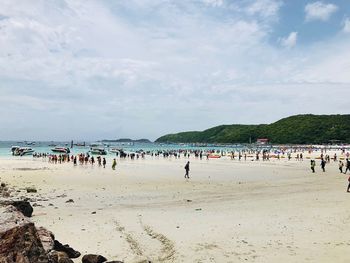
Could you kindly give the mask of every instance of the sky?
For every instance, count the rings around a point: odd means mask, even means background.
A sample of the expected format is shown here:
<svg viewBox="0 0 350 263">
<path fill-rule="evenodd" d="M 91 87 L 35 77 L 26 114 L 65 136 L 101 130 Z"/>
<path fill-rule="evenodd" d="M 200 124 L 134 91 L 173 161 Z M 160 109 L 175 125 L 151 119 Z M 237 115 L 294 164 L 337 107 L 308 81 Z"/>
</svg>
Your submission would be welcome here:
<svg viewBox="0 0 350 263">
<path fill-rule="evenodd" d="M 90 140 L 124 138 L 148 138 L 153 140 L 165 134 L 191 130 L 202 130 L 221 124 L 249 124 L 270 123 L 291 115 L 308 113 L 317 114 L 349 114 L 350 81 L 350 0 L 307 1 L 303 0 L 98 0 L 0 0 L 0 140 Z"/>
</svg>

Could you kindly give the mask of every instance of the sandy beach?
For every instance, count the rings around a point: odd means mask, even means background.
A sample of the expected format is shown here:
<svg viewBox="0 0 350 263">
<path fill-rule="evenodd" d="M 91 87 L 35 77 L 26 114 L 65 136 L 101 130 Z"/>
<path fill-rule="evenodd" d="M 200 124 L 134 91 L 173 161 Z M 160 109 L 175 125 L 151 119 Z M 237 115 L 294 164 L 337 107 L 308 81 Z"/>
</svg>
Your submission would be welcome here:
<svg viewBox="0 0 350 263">
<path fill-rule="evenodd" d="M 190 180 L 184 179 L 184 166 L 187 159 L 169 159 L 146 156 L 145 160 L 119 160 L 116 171 L 111 170 L 110 165 L 105 169 L 88 164 L 74 167 L 72 163 L 53 164 L 41 159 L 1 158 L 0 163 L 0 180 L 14 189 L 11 198 L 29 197 L 34 208 L 33 221 L 38 225 L 50 229 L 62 243 L 66 243 L 82 253 L 99 253 L 110 259 L 134 262 L 145 259 L 157 262 L 349 262 L 350 233 L 349 229 L 350 217 L 350 194 L 346 192 L 347 176 L 339 173 L 337 163 L 332 162 L 326 166 L 326 173 L 321 172 L 318 160 L 315 174 L 311 173 L 309 160 L 240 161 L 223 158 L 216 160 L 202 160 L 191 158 Z M 24 188 L 34 186 L 38 193 L 27 194 Z M 70 198 L 75 202 L 67 202 Z"/>
</svg>

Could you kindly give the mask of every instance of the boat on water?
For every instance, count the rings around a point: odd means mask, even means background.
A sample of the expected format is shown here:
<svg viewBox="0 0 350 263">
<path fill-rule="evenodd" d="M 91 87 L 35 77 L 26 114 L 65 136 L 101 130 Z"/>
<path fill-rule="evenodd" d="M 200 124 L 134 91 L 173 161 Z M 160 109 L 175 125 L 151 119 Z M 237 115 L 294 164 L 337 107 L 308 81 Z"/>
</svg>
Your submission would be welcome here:
<svg viewBox="0 0 350 263">
<path fill-rule="evenodd" d="M 20 146 L 12 146 L 11 149 L 12 154 L 14 154 L 15 151 L 21 148 Z"/>
<path fill-rule="evenodd" d="M 79 143 L 73 144 L 76 146 L 81 147 L 85 147 L 85 142 L 83 143 Z"/>
<path fill-rule="evenodd" d="M 118 153 L 122 151 L 122 149 L 116 148 L 113 148 L 109 149 L 109 152 L 114 153 Z"/>
<path fill-rule="evenodd" d="M 107 155 L 107 151 L 105 149 L 101 148 L 91 148 L 90 152 L 92 153 L 90 154 L 99 155 Z"/>
<path fill-rule="evenodd" d="M 34 151 L 32 148 L 26 147 L 20 147 L 14 146 L 18 148 L 11 147 L 13 148 L 10 150 L 14 149 L 13 154 L 14 156 L 18 156 L 31 155 L 35 152 Z"/>
<path fill-rule="evenodd" d="M 66 153 L 66 154 L 70 153 L 70 149 L 67 147 L 54 147 L 56 148 L 52 148 L 51 151 L 59 153 Z"/>
</svg>

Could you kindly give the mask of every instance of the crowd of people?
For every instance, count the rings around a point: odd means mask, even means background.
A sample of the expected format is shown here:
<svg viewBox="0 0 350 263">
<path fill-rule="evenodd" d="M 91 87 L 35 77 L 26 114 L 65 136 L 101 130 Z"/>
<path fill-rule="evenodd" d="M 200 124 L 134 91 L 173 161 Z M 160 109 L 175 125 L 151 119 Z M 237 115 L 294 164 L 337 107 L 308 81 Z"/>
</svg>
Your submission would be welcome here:
<svg viewBox="0 0 350 263">
<path fill-rule="evenodd" d="M 126 153 L 123 151 L 116 152 L 111 164 L 111 168 L 115 171 L 117 164 L 117 158 L 134 160 L 137 159 L 145 159 L 146 155 L 157 158 L 161 157 L 166 158 L 173 158 L 177 159 L 184 158 L 189 159 L 191 156 L 202 161 L 203 157 L 210 159 L 213 155 L 216 158 L 226 156 L 233 160 L 246 160 L 249 158 L 250 161 L 270 161 L 272 158 L 276 160 L 284 159 L 289 161 L 294 158 L 297 161 L 303 161 L 305 152 L 311 154 L 313 150 L 305 150 L 296 149 L 287 151 L 283 149 L 275 150 L 267 150 L 265 149 L 259 150 L 246 149 L 239 151 L 209 150 L 184 150 L 178 149 L 176 150 L 167 150 L 152 151 L 145 152 L 141 150 L 134 153 Z M 100 167 L 106 168 L 107 164 L 107 160 L 106 157 L 100 156 L 94 156 L 89 153 L 81 153 L 76 155 L 62 154 L 37 153 L 33 154 L 33 158 L 41 158 L 48 159 L 48 162 L 56 164 L 67 163 L 71 162 L 74 166 L 81 165 L 95 165 L 95 163 Z M 320 168 L 324 173 L 326 170 L 326 165 L 332 161 L 338 163 L 340 173 L 346 174 L 350 169 L 350 156 L 349 152 L 341 151 L 342 158 L 340 160 L 336 152 L 331 157 L 326 150 L 320 150 L 320 155 L 316 158 L 310 160 L 310 166 L 312 173 L 316 172 L 316 159 L 320 159 Z M 189 160 L 185 166 L 185 178 L 189 179 Z M 348 182 L 347 192 L 350 192 L 350 176 Z M 343 161 L 345 155 L 346 159 Z M 311 157 L 305 157 L 310 159 Z"/>
</svg>

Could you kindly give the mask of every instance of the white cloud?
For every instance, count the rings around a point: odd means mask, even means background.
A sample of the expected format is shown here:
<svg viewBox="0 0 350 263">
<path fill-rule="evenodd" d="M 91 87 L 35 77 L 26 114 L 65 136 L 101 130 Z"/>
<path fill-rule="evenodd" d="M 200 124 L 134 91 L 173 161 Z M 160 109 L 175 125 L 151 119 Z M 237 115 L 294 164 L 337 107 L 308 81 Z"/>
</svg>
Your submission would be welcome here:
<svg viewBox="0 0 350 263">
<path fill-rule="evenodd" d="M 307 21 L 311 21 L 315 20 L 326 21 L 338 10 L 338 6 L 328 3 L 324 3 L 320 1 L 310 3 L 305 6 L 306 20 Z"/>
<path fill-rule="evenodd" d="M 280 44 L 284 47 L 288 48 L 292 48 L 296 46 L 297 42 L 298 34 L 298 32 L 292 32 L 287 36 L 289 37 L 281 38 L 280 40 Z"/>
<path fill-rule="evenodd" d="M 282 5 L 282 1 L 276 0 L 256 0 L 250 4 L 246 9 L 246 12 L 250 15 L 255 16 L 253 15 L 258 15 L 267 18 L 277 18 L 278 14 L 279 11 Z"/>
<path fill-rule="evenodd" d="M 344 22 L 343 31 L 346 33 L 350 33 L 350 19 L 348 18 L 346 18 Z"/>
</svg>

